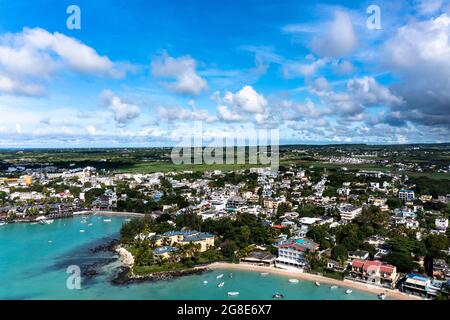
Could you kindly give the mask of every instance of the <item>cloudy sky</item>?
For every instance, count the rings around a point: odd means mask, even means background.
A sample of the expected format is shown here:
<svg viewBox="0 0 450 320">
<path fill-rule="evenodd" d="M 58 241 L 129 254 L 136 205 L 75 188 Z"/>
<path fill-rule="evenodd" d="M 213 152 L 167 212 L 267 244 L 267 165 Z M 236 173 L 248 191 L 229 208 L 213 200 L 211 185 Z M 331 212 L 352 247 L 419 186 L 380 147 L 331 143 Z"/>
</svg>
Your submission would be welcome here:
<svg viewBox="0 0 450 320">
<path fill-rule="evenodd" d="M 195 123 L 201 122 L 206 137 L 218 137 L 250 128 L 279 129 L 281 143 L 391 143 L 450 142 L 450 2 L 442 0 L 378 1 L 342 1 L 324 2 L 306 1 L 214 0 L 178 1 L 58 0 L 14 1 L 0 0 L 0 147 L 82 147 L 163 146 L 175 144 L 179 137 L 189 135 Z M 81 10 L 81 30 L 68 30 L 66 9 L 71 4 L 78 4 Z M 374 3 L 381 9 L 381 29 L 367 28 L 367 8 Z"/>
</svg>

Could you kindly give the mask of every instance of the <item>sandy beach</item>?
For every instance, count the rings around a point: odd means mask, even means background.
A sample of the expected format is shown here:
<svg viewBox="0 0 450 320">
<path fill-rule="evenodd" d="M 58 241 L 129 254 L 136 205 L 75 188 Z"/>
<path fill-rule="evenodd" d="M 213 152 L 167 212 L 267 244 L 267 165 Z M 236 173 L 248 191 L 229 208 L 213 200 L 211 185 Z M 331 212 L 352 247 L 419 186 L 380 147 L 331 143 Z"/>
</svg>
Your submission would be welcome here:
<svg viewBox="0 0 450 320">
<path fill-rule="evenodd" d="M 397 290 L 393 290 L 348 280 L 344 280 L 342 281 L 322 276 L 290 270 L 281 269 L 273 267 L 256 266 L 252 265 L 244 264 L 220 263 L 214 263 L 207 266 L 211 269 L 227 269 L 251 271 L 260 273 L 265 272 L 273 274 L 282 275 L 291 278 L 315 282 L 317 281 L 323 284 L 336 285 L 341 287 L 363 291 L 377 295 L 384 292 L 387 296 L 387 299 L 394 300 L 421 300 L 421 298 L 416 296 L 406 294 Z"/>
</svg>

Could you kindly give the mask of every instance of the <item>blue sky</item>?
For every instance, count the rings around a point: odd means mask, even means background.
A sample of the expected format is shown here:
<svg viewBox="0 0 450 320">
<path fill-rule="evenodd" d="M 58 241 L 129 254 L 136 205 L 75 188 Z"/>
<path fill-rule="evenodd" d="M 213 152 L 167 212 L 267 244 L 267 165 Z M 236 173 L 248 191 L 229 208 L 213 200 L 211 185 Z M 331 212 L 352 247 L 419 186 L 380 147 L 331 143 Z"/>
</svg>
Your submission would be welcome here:
<svg viewBox="0 0 450 320">
<path fill-rule="evenodd" d="M 252 129 L 279 129 L 282 143 L 391 143 L 448 142 L 450 122 L 450 5 L 444 0 L 380 1 L 238 1 L 90 1 L 72 0 L 0 1 L 0 147 L 158 146 L 175 144 L 178 138 L 191 134 L 195 124 L 202 123 L 205 137 L 212 138 Z M 73 3 L 81 8 L 81 30 L 68 30 L 66 8 Z M 369 16 L 366 10 L 373 3 L 381 9 L 381 29 L 368 29 L 366 22 Z"/>
</svg>

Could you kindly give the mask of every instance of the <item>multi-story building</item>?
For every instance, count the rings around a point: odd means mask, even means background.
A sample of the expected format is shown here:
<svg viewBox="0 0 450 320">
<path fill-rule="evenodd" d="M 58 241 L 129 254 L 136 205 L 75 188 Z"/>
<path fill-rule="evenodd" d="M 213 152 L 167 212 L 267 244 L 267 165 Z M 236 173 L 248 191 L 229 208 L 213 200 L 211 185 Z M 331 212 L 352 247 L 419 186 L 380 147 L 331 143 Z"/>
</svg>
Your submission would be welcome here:
<svg viewBox="0 0 450 320">
<path fill-rule="evenodd" d="M 413 201 L 415 198 L 415 192 L 412 190 L 403 190 L 405 189 L 398 191 L 398 197 L 400 200 L 407 201 Z"/>
<path fill-rule="evenodd" d="M 349 204 L 344 204 L 339 207 L 339 211 L 341 219 L 342 220 L 348 222 L 346 221 L 350 221 L 357 217 L 362 212 L 362 208 L 361 207 L 357 207 Z"/>
<path fill-rule="evenodd" d="M 377 260 L 372 261 L 370 260 L 364 260 L 354 259 L 351 264 L 351 276 L 368 282 L 373 283 L 384 285 L 391 287 L 393 287 L 397 281 L 398 277 L 397 271 L 395 266 L 383 263 Z"/>
<path fill-rule="evenodd" d="M 306 257 L 305 258 L 305 253 L 310 252 L 315 252 L 319 248 L 319 244 L 316 243 L 308 239 L 300 239 L 296 240 L 284 241 L 275 246 L 278 248 L 278 256 L 275 262 L 276 266 L 280 268 L 289 269 L 299 269 L 303 270 L 309 267 L 309 263 Z"/>
<path fill-rule="evenodd" d="M 214 246 L 215 236 L 212 234 L 204 233 L 194 230 L 191 231 L 169 231 L 157 236 L 156 246 L 161 246 L 163 245 L 168 246 L 172 246 L 176 244 L 184 245 L 190 243 L 192 243 L 200 245 L 200 252 L 206 251 Z"/>
</svg>

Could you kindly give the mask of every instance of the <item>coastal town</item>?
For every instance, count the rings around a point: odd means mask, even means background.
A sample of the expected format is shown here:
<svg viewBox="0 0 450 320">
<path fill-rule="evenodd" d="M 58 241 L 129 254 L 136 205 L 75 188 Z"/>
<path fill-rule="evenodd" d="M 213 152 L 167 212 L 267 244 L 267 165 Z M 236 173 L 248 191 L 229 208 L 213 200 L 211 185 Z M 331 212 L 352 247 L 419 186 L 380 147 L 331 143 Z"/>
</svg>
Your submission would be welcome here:
<svg viewBox="0 0 450 320">
<path fill-rule="evenodd" d="M 9 164 L 3 167 L 3 175 L 0 179 L 0 226 L 16 223 L 34 223 L 51 224 L 56 219 L 94 214 L 111 215 L 129 215 L 130 219 L 122 227 L 118 251 L 127 266 L 127 277 L 145 277 L 150 275 L 191 270 L 222 263 L 264 273 L 284 272 L 296 280 L 296 275 L 310 277 L 319 285 L 326 282 L 365 285 L 378 288 L 380 300 L 394 293 L 429 299 L 448 299 L 448 289 L 450 285 L 450 258 L 448 221 L 450 213 L 450 189 L 440 181 L 430 186 L 428 179 L 407 176 L 410 172 L 346 168 L 358 158 L 348 154 L 345 158 L 324 158 L 318 154 L 316 164 L 283 164 L 277 172 L 263 166 L 258 166 L 228 171 L 217 169 L 198 171 L 192 170 L 166 171 L 147 173 L 128 173 L 89 166 L 79 167 L 74 164 L 66 167 L 46 165 Z M 447 174 L 445 166 L 435 167 L 436 173 Z M 338 166 L 320 167 L 318 163 L 332 163 Z M 299 151 L 289 150 L 289 156 Z"/>
</svg>

